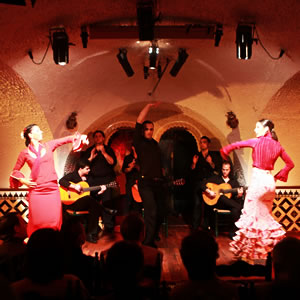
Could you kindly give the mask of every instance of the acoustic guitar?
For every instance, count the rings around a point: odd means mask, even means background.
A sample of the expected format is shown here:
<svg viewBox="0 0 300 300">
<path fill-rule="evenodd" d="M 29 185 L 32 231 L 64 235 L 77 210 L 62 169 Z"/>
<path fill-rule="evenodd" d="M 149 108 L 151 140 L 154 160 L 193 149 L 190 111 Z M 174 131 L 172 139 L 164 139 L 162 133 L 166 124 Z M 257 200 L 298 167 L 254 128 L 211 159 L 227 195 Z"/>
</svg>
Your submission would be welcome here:
<svg viewBox="0 0 300 300">
<path fill-rule="evenodd" d="M 82 182 L 75 183 L 71 182 L 73 184 L 79 184 L 82 188 L 82 193 L 80 193 L 73 189 L 67 188 L 66 188 L 62 186 L 59 187 L 61 200 L 62 201 L 66 204 L 71 204 L 80 198 L 90 195 L 90 191 L 96 191 L 101 189 L 101 186 L 105 186 L 107 188 L 114 188 L 118 187 L 118 183 L 115 181 L 109 182 L 111 183 L 95 186 L 90 187 L 88 183 L 84 181 L 80 181 Z"/>
<path fill-rule="evenodd" d="M 210 206 L 216 205 L 218 201 L 220 196 L 226 194 L 226 197 L 231 198 L 232 194 L 232 193 L 237 192 L 238 188 L 232 188 L 230 184 L 226 183 L 219 184 L 211 183 L 207 183 L 206 186 L 208 188 L 214 192 L 215 192 L 216 196 L 215 197 L 211 197 L 210 195 L 205 192 L 202 193 L 203 199 L 206 204 Z M 243 187 L 244 191 L 246 188 Z"/>
<path fill-rule="evenodd" d="M 140 203 L 142 202 L 142 199 L 138 190 L 137 180 L 136 183 L 132 186 L 131 190 L 132 196 L 135 202 Z M 181 178 L 173 181 L 167 182 L 165 183 L 170 184 L 176 186 L 181 186 L 185 184 L 185 179 Z"/>
</svg>

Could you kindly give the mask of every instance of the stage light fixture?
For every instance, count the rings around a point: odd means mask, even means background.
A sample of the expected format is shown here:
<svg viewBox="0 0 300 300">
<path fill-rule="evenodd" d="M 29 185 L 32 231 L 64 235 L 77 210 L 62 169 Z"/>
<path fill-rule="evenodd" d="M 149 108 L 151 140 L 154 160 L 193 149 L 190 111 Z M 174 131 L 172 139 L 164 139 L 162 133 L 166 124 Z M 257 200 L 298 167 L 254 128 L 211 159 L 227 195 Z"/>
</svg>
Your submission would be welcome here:
<svg viewBox="0 0 300 300">
<path fill-rule="evenodd" d="M 236 31 L 236 54 L 238 59 L 242 59 L 247 60 L 251 58 L 252 54 L 253 35 L 253 31 L 252 26 L 248 25 L 238 25 Z"/>
<path fill-rule="evenodd" d="M 139 40 L 142 41 L 153 40 L 154 38 L 154 8 L 153 1 L 151 0 L 143 0 L 141 1 L 137 1 L 137 21 L 139 32 Z"/>
<path fill-rule="evenodd" d="M 57 31 L 53 32 L 52 36 L 52 40 L 53 58 L 56 64 L 63 65 L 65 65 L 69 63 L 69 39 L 67 33 L 66 33 L 64 28 L 59 28 L 61 29 L 57 29 Z"/>
<path fill-rule="evenodd" d="M 173 77 L 177 76 L 178 73 L 185 62 L 189 55 L 187 54 L 185 49 L 180 48 L 178 51 L 178 57 L 175 63 L 170 71 L 170 75 L 174 76 Z"/>
<path fill-rule="evenodd" d="M 149 76 L 149 68 L 146 66 L 144 66 L 144 79 L 147 79 Z"/>
<path fill-rule="evenodd" d="M 157 57 L 159 53 L 159 47 L 154 44 L 152 44 L 149 48 L 148 50 L 149 54 L 149 68 L 152 69 L 156 69 L 156 65 Z"/>
<path fill-rule="evenodd" d="M 125 48 L 121 48 L 120 47 L 119 52 L 117 55 L 118 60 L 125 72 L 128 77 L 129 77 L 133 76 L 134 72 L 127 58 L 127 50 Z"/>
<path fill-rule="evenodd" d="M 222 25 L 218 24 L 216 27 L 215 36 L 215 44 L 214 42 L 215 47 L 218 47 L 222 36 L 223 34 L 223 30 Z"/>
<path fill-rule="evenodd" d="M 86 26 L 82 26 L 81 29 L 81 35 L 80 35 L 82 42 L 83 48 L 87 48 L 88 40 L 88 38 L 89 34 L 88 34 Z"/>
</svg>

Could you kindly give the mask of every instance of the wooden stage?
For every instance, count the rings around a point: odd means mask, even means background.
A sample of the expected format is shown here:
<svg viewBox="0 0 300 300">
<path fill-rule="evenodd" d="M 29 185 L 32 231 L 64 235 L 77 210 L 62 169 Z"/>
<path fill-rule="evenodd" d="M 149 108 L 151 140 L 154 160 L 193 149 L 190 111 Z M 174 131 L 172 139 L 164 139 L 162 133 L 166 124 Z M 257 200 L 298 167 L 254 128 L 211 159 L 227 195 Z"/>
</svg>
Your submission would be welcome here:
<svg viewBox="0 0 300 300">
<path fill-rule="evenodd" d="M 162 281 L 172 282 L 176 283 L 187 279 L 187 274 L 181 260 L 179 251 L 182 238 L 189 234 L 189 227 L 181 222 L 179 220 L 178 224 L 172 224 L 168 226 L 168 237 L 165 237 L 162 231 L 160 235 L 161 240 L 157 243 L 158 247 L 164 254 L 163 260 Z M 108 249 L 114 242 L 122 239 L 120 232 L 120 226 L 116 225 L 114 234 L 104 235 L 99 239 L 97 244 L 94 244 L 86 242 L 83 247 L 83 250 L 85 254 L 94 256 L 96 251 L 100 254 L 103 249 Z M 219 246 L 219 257 L 216 264 L 232 264 L 235 260 L 231 251 L 229 251 L 229 244 L 231 241 L 227 233 L 221 233 L 216 239 Z M 292 235 L 300 238 L 300 232 L 287 232 L 287 235 Z"/>
<path fill-rule="evenodd" d="M 181 225 L 168 225 L 168 237 L 165 237 L 162 231 L 160 235 L 161 240 L 157 243 L 158 247 L 163 253 L 163 263 L 162 280 L 170 282 L 178 282 L 187 279 L 187 274 L 182 264 L 179 251 L 181 241 L 185 236 L 189 234 L 189 229 L 188 225 L 179 224 Z M 101 251 L 109 248 L 114 242 L 122 239 L 120 232 L 120 226 L 117 225 L 113 234 L 104 235 L 99 239 L 97 244 L 90 243 L 86 242 L 83 246 L 83 251 L 85 254 L 94 256 L 96 251 L 100 254 Z M 216 238 L 219 245 L 219 257 L 216 264 L 231 264 L 234 260 L 233 256 L 229 249 L 229 242 L 231 241 L 227 235 L 222 233 Z"/>
</svg>

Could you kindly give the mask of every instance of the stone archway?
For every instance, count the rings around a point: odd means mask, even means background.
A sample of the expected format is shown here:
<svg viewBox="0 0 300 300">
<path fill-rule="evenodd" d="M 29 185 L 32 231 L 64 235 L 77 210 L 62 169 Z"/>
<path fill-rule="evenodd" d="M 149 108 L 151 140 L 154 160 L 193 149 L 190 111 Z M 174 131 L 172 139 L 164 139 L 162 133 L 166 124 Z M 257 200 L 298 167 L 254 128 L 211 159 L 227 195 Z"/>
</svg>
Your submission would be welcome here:
<svg viewBox="0 0 300 300">
<path fill-rule="evenodd" d="M 155 125 L 154 137 L 158 142 L 165 132 L 173 128 L 180 128 L 185 130 L 193 136 L 197 144 L 199 150 L 199 141 L 201 136 L 205 135 L 210 137 L 212 141 L 212 150 L 219 150 L 221 146 L 226 144 L 226 137 L 208 120 L 193 111 L 175 104 L 169 103 L 161 103 L 158 109 L 149 112 L 149 119 L 153 121 Z M 90 137 L 95 130 L 100 129 L 104 132 L 106 137 L 105 142 L 108 143 L 113 135 L 121 129 L 128 128 L 134 128 L 137 116 L 146 103 L 144 102 L 137 102 L 139 103 L 130 104 L 114 110 L 95 121 L 84 132 Z M 65 169 L 71 169 L 66 165 L 75 160 L 70 158 L 70 155 L 66 162 Z M 91 137 L 90 141 L 94 140 Z"/>
<path fill-rule="evenodd" d="M 216 142 L 212 143 L 213 150 L 220 150 L 216 148 L 226 144 L 227 144 L 225 136 L 207 119 L 203 116 L 187 108 L 171 103 L 161 103 L 159 107 L 149 112 L 148 118 L 153 121 L 155 125 L 154 138 L 159 141 L 164 132 L 173 127 L 178 127 L 183 128 L 192 134 L 197 142 L 197 146 L 201 136 L 206 135 Z M 130 104 L 114 110 L 103 116 L 91 124 L 85 131 L 86 134 L 90 134 L 97 129 L 103 130 L 106 136 L 106 142 L 108 142 L 111 136 L 120 128 L 125 127 L 134 128 L 137 116 L 146 103 L 147 102 L 139 102 Z"/>
</svg>

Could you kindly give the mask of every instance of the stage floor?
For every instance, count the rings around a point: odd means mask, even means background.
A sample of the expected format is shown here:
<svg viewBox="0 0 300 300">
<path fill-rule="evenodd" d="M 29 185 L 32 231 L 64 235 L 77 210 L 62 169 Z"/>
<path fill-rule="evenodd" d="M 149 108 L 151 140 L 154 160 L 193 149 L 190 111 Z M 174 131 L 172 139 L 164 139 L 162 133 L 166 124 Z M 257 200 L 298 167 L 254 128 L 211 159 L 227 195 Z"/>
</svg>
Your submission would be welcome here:
<svg viewBox="0 0 300 300">
<path fill-rule="evenodd" d="M 163 263 L 162 280 L 169 282 L 178 282 L 187 279 L 187 274 L 182 264 L 179 251 L 181 242 L 184 236 L 189 235 L 189 227 L 179 220 L 179 221 L 170 220 L 168 228 L 168 237 L 166 237 L 162 231 L 160 235 L 161 240 L 157 243 L 158 247 L 163 253 Z M 94 244 L 86 242 L 83 247 L 84 254 L 95 256 L 95 251 L 99 253 L 105 249 L 107 249 L 115 242 L 122 239 L 120 232 L 120 226 L 116 225 L 114 234 L 104 235 L 99 239 L 97 244 Z M 221 232 L 219 236 L 216 239 L 219 246 L 219 257 L 216 264 L 230 264 L 234 262 L 234 257 L 229 248 L 230 239 L 227 234 Z M 300 238 L 300 232 L 288 232 L 287 235 L 292 235 Z"/>
</svg>

